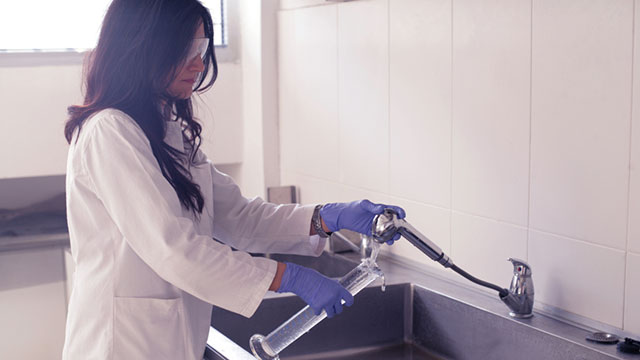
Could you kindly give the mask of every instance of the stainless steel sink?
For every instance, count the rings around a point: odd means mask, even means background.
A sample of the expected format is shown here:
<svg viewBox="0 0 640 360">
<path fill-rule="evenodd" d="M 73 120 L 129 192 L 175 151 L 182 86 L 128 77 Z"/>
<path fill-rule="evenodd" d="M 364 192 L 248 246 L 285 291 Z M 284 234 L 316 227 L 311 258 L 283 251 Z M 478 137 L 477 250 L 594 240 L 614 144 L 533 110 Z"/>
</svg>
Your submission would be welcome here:
<svg viewBox="0 0 640 360">
<path fill-rule="evenodd" d="M 318 271 L 326 276 L 334 278 L 339 278 L 346 274 L 359 264 L 359 262 L 340 255 L 333 255 L 324 251 L 319 257 L 313 257 L 296 255 L 278 254 L 273 254 L 269 255 L 269 258 L 281 262 L 289 262 L 298 264 Z"/>
<path fill-rule="evenodd" d="M 411 305 L 407 300 L 412 287 L 408 284 L 387 286 L 383 293 L 379 282 L 374 282 L 373 287 L 366 288 L 357 295 L 355 304 L 333 319 L 326 319 L 300 338 L 280 354 L 281 359 L 406 359 L 441 359 L 432 355 L 425 349 L 405 338 L 406 316 L 411 312 L 404 308 Z M 252 318 L 248 319 L 215 306 L 212 315 L 212 326 L 249 353 L 249 338 L 256 333 L 267 334 L 273 330 L 306 305 L 302 300 L 295 296 L 278 296 L 266 297 Z M 315 269 L 327 276 L 335 278 L 341 277 L 358 265 L 357 259 L 352 260 L 341 256 L 324 253 L 319 257 L 275 254 L 268 256 L 274 260 L 291 262 Z"/>
<path fill-rule="evenodd" d="M 324 320 L 283 351 L 280 357 L 284 359 L 357 359 L 369 358 L 376 359 L 441 359 L 412 341 L 410 335 L 411 313 L 410 308 L 411 284 L 387 286 L 383 293 L 380 286 L 366 288 L 357 295 L 355 304 L 336 317 Z M 211 325 L 249 352 L 249 338 L 257 332 L 266 335 L 307 304 L 295 296 L 282 296 L 265 299 L 253 317 L 249 319 L 219 308 L 214 308 Z"/>
<path fill-rule="evenodd" d="M 379 264 L 392 284 L 382 291 L 378 281 L 355 296 L 355 304 L 333 319 L 326 319 L 300 338 L 280 354 L 282 359 L 501 359 L 516 358 L 520 360 L 559 359 L 634 359 L 633 355 L 627 355 L 616 352 L 615 347 L 593 344 L 583 340 L 589 331 L 540 314 L 530 319 L 514 319 L 508 316 L 506 309 L 500 300 L 447 281 L 404 268 L 400 265 L 380 260 Z M 207 359 L 243 358 L 234 355 L 225 357 L 213 349 L 227 341 L 248 357 L 249 339 L 255 333 L 267 335 L 306 304 L 296 296 L 276 295 L 265 299 L 252 318 L 248 319 L 214 306 L 211 324 L 225 340 L 211 342 L 207 352 Z M 337 256 L 325 255 L 320 258 L 277 256 L 278 261 L 290 261 L 314 268 L 328 276 L 340 277 L 357 265 L 356 261 Z"/>
</svg>

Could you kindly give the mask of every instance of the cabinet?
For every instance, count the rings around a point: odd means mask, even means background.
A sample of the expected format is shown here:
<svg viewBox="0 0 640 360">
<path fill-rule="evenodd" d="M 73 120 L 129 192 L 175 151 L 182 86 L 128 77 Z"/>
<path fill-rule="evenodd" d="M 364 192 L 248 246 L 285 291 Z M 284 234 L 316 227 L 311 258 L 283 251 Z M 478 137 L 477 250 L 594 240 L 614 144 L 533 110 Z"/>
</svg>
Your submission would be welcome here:
<svg viewBox="0 0 640 360">
<path fill-rule="evenodd" d="M 2 358 L 9 359 L 60 359 L 64 340 L 66 312 L 65 283 L 63 249 L 59 247 L 0 252 L 0 318 L 2 322 L 0 329 L 0 349 L 2 349 Z"/>
</svg>

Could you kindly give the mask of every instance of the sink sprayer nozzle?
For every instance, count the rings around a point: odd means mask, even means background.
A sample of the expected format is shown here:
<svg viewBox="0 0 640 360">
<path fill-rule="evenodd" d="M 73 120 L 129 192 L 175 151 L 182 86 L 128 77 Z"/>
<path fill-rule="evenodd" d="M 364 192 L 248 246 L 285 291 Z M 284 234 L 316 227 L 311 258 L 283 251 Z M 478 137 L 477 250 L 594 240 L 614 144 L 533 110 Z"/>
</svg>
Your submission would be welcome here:
<svg viewBox="0 0 640 360">
<path fill-rule="evenodd" d="M 399 219 L 397 212 L 388 208 L 382 213 L 375 216 L 372 223 L 372 235 L 375 240 L 382 243 L 392 239 L 398 233 L 431 259 L 441 264 L 446 268 L 450 268 L 467 279 L 477 284 L 498 291 L 500 298 L 512 311 L 510 315 L 521 318 L 532 316 L 533 296 L 533 283 L 531 279 L 531 271 L 529 266 L 525 261 L 514 259 L 509 259 L 514 265 L 514 277 L 509 290 L 476 278 L 455 265 L 451 259 L 434 243 L 416 229 L 404 219 Z"/>
</svg>

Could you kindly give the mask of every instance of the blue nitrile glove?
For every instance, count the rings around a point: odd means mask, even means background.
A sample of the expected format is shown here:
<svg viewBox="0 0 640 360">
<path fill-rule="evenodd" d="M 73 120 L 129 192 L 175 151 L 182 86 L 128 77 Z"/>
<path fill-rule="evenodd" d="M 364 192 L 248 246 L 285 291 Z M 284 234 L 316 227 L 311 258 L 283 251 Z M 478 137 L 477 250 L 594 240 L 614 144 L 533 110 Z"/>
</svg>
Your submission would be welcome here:
<svg viewBox="0 0 640 360">
<path fill-rule="evenodd" d="M 387 208 L 391 208 L 397 212 L 398 218 L 402 219 L 406 216 L 405 212 L 402 208 L 395 206 L 380 204 L 375 204 L 366 199 L 347 203 L 331 203 L 323 206 L 320 211 L 320 216 L 331 232 L 337 231 L 343 229 L 355 231 L 370 236 L 372 235 L 372 222 L 375 215 L 380 214 Z M 397 233 L 391 240 L 386 242 L 390 245 L 400 238 L 400 233 Z"/>
<path fill-rule="evenodd" d="M 277 293 L 292 292 L 301 298 L 313 309 L 315 314 L 318 315 L 324 310 L 329 318 L 341 313 L 343 309 L 341 301 L 344 298 L 346 306 L 351 306 L 354 300 L 352 295 L 337 281 L 329 278 L 312 269 L 287 262 L 280 286 Z"/>
</svg>

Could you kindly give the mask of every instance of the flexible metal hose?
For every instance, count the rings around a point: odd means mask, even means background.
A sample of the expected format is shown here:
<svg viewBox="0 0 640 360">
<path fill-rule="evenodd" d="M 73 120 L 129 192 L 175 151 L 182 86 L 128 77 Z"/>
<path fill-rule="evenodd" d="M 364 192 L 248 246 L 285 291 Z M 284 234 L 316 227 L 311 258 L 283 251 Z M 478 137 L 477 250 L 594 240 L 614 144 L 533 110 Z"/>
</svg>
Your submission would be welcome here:
<svg viewBox="0 0 640 360">
<path fill-rule="evenodd" d="M 500 287 L 496 285 L 479 279 L 471 275 L 454 264 L 450 268 L 462 276 L 471 281 L 477 284 L 485 287 L 490 288 L 499 292 L 499 295 L 502 299 L 508 295 L 508 290 Z"/>
</svg>

